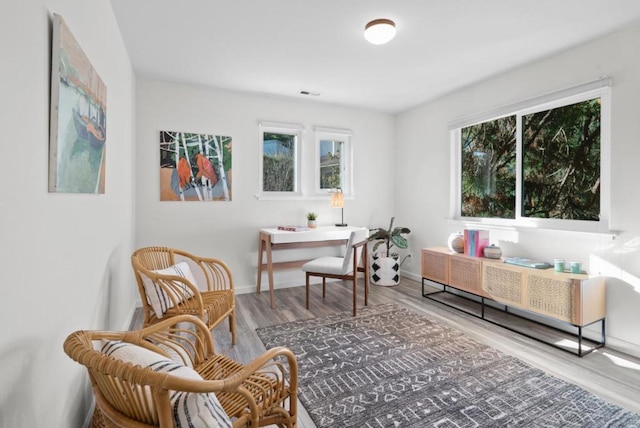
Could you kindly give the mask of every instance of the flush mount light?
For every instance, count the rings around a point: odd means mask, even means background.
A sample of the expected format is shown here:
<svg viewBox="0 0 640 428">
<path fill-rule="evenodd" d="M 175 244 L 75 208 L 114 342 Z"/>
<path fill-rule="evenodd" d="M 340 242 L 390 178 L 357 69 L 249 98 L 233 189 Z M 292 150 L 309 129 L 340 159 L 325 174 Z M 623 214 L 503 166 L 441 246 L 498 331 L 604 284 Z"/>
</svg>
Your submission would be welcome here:
<svg viewBox="0 0 640 428">
<path fill-rule="evenodd" d="M 378 45 L 386 43 L 393 39 L 396 33 L 395 23 L 389 19 L 376 19 L 366 24 L 364 34 L 366 40 L 373 44 Z"/>
</svg>

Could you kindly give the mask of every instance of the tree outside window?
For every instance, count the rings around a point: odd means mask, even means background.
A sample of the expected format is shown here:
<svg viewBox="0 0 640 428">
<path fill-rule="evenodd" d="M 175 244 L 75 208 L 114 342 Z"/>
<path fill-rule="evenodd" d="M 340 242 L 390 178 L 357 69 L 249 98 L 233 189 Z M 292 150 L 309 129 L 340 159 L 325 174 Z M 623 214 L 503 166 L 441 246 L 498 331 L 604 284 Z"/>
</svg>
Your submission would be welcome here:
<svg viewBox="0 0 640 428">
<path fill-rule="evenodd" d="M 340 188 L 342 187 L 342 154 L 343 142 L 341 141 L 327 140 L 320 140 L 320 190 L 326 190 Z"/>
<path fill-rule="evenodd" d="M 601 127 L 600 98 L 523 116 L 523 216 L 529 217 L 598 221 L 600 212 L 600 153 Z"/>
<path fill-rule="evenodd" d="M 263 132 L 263 191 L 268 192 L 291 192 L 295 191 L 296 179 L 296 155 L 297 135 L 293 134 Z"/>
<path fill-rule="evenodd" d="M 541 110 L 532 108 L 527 111 L 466 127 L 460 128 L 460 215 L 464 217 L 510 219 L 529 218 L 588 221 L 599 221 L 601 209 L 601 97 Z M 517 158 L 518 147 L 521 158 L 519 163 Z"/>
<path fill-rule="evenodd" d="M 303 142 L 303 133 L 304 129 L 303 125 L 272 122 L 260 122 L 259 127 L 260 152 L 259 188 L 258 198 L 285 198 L 298 197 L 302 194 L 301 183 L 301 146 Z"/>
<path fill-rule="evenodd" d="M 462 161 L 462 215 L 466 217 L 493 217 L 515 219 L 516 175 L 516 116 L 509 116 L 461 129 Z"/>
<path fill-rule="evenodd" d="M 317 127 L 315 129 L 315 193 L 319 195 L 327 195 L 327 192 L 340 188 L 345 195 L 352 195 L 352 137 L 351 130 Z"/>
</svg>

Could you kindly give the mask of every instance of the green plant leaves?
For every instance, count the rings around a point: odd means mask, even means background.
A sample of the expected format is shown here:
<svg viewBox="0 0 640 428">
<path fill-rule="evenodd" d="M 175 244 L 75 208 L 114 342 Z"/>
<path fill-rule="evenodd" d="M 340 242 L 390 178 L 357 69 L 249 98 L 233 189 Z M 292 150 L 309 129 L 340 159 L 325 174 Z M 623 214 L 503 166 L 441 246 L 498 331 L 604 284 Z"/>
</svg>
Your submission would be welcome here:
<svg viewBox="0 0 640 428">
<path fill-rule="evenodd" d="M 408 248 L 408 243 L 407 239 L 403 237 L 398 234 L 399 235 L 392 235 L 390 238 L 393 244 L 398 247 L 402 249 L 404 249 Z"/>
</svg>

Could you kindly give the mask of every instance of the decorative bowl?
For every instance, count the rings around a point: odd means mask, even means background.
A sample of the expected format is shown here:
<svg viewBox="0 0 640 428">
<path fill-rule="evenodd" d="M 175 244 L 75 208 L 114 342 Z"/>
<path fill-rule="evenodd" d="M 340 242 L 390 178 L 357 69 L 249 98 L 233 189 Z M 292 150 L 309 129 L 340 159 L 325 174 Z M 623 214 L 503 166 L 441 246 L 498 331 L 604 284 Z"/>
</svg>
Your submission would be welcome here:
<svg viewBox="0 0 640 428">
<path fill-rule="evenodd" d="M 485 247 L 484 248 L 483 253 L 485 258 L 496 259 L 500 259 L 502 255 L 502 251 L 500 247 L 493 244 L 490 245 Z"/>
</svg>

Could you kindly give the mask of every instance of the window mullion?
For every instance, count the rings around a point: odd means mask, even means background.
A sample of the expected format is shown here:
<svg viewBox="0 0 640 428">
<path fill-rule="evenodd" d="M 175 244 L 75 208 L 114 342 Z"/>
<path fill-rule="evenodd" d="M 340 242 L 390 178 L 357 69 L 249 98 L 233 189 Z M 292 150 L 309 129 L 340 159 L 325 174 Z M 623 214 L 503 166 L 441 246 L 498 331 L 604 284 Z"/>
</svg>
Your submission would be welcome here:
<svg viewBox="0 0 640 428">
<path fill-rule="evenodd" d="M 522 124 L 522 114 L 517 113 L 516 116 L 516 182 L 515 219 L 517 221 L 522 219 L 523 195 L 523 176 L 524 174 L 523 169 Z"/>
</svg>

